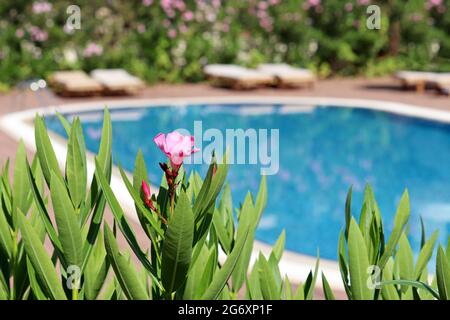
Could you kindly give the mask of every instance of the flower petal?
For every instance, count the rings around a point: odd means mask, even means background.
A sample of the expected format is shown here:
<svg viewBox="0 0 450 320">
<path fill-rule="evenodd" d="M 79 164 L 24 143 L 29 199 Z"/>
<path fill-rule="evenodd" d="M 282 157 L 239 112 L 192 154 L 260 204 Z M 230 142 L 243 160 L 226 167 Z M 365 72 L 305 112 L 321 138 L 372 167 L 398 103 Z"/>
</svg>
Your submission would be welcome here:
<svg viewBox="0 0 450 320">
<path fill-rule="evenodd" d="M 160 133 L 156 136 L 155 136 L 153 140 L 155 144 L 159 147 L 160 150 L 166 153 L 166 138 L 164 134 L 162 133 Z"/>
</svg>

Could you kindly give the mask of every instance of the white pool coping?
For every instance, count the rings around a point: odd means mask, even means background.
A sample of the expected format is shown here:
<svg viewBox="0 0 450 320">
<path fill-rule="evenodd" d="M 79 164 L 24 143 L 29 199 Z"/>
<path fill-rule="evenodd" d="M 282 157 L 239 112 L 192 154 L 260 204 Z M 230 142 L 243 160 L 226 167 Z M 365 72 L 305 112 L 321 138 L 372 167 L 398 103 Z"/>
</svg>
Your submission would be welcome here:
<svg viewBox="0 0 450 320">
<path fill-rule="evenodd" d="M 288 105 L 286 112 L 293 113 L 298 106 L 300 112 L 307 112 L 314 109 L 314 106 L 327 106 L 357 108 L 382 111 L 394 114 L 446 123 L 450 123 L 450 112 L 426 107 L 409 105 L 395 102 L 373 100 L 357 99 L 303 97 L 250 96 L 240 97 L 224 97 L 194 97 L 151 99 L 137 99 L 106 101 L 98 101 L 78 103 L 67 103 L 26 110 L 5 115 L 0 118 L 0 129 L 17 141 L 22 140 L 29 150 L 36 151 L 34 133 L 33 119 L 36 114 L 46 115 L 53 114 L 57 111 L 64 113 L 70 113 L 86 111 L 102 111 L 106 105 L 110 110 L 125 108 L 144 108 L 165 105 L 182 107 L 193 104 L 250 103 L 256 108 L 261 105 L 274 104 Z M 316 257 L 302 254 L 286 250 L 280 263 L 280 269 L 282 273 L 287 275 L 292 282 L 297 283 L 304 282 L 310 270 L 314 268 Z M 128 217 L 139 223 L 135 211 L 133 201 L 121 179 L 118 168 L 114 166 L 111 181 L 111 186 Z M 325 274 L 332 289 L 343 291 L 344 289 L 337 261 L 321 259 L 319 271 Z M 61 168 L 64 168 L 66 152 L 66 141 L 55 133 L 49 132 L 50 137 Z M 253 262 L 261 251 L 265 255 L 270 254 L 271 246 L 256 240 L 252 256 Z M 93 154 L 88 151 L 87 160 L 88 176 L 92 177 L 95 167 Z M 321 287 L 321 282 L 318 278 L 317 286 Z"/>
</svg>

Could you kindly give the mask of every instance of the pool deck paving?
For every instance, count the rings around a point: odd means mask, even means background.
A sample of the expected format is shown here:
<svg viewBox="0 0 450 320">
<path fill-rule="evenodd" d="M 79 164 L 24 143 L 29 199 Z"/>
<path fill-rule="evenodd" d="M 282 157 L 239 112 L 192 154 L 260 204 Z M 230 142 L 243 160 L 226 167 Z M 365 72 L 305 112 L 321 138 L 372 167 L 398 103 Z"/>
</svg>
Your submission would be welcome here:
<svg viewBox="0 0 450 320">
<path fill-rule="evenodd" d="M 162 84 L 149 86 L 138 95 L 133 97 L 115 97 L 65 98 L 54 95 L 51 91 L 47 90 L 36 93 L 29 91 L 14 91 L 4 94 L 0 94 L 0 117 L 8 113 L 51 105 L 60 105 L 66 103 L 73 103 L 99 101 L 106 101 L 135 98 L 146 98 L 203 97 L 226 96 L 234 97 L 245 96 L 316 97 L 359 99 L 396 102 L 429 108 L 450 111 L 450 97 L 438 95 L 431 91 L 423 94 L 401 90 L 399 85 L 394 79 L 388 78 L 364 79 L 349 79 L 334 79 L 318 81 L 314 88 L 310 89 L 301 88 L 297 89 L 284 89 L 268 88 L 245 91 L 235 91 L 219 88 L 213 88 L 206 83 L 194 84 L 180 84 L 176 85 Z M 13 160 L 18 142 L 0 130 L 0 166 L 3 166 L 8 158 Z M 148 242 L 143 232 L 138 232 L 138 238 L 141 243 Z M 127 247 L 124 239 L 120 239 L 121 247 Z M 141 230 L 138 225 L 131 223 L 134 230 Z M 317 293 L 318 298 L 324 297 L 319 289 Z M 337 297 L 342 298 L 346 295 L 342 293 L 338 293 Z M 107 216 L 107 221 L 111 222 L 111 215 Z M 30 150 L 29 157 L 33 156 Z"/>
</svg>

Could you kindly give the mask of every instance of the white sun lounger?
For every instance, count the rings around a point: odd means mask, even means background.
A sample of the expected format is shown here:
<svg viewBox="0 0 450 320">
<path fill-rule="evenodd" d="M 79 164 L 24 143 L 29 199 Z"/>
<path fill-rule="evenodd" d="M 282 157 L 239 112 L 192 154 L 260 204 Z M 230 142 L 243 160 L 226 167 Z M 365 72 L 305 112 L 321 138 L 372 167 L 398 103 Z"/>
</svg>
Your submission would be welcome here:
<svg viewBox="0 0 450 320">
<path fill-rule="evenodd" d="M 446 72 L 448 73 L 438 73 L 434 74 L 434 76 L 431 81 L 436 87 L 438 91 L 446 95 L 450 95 L 450 72 Z"/>
<path fill-rule="evenodd" d="M 435 79 L 436 73 L 432 72 L 414 71 L 399 71 L 393 76 L 401 81 L 402 85 L 405 89 L 410 87 L 414 87 L 417 92 L 424 92 L 427 85 L 434 83 Z"/>
<path fill-rule="evenodd" d="M 108 94 L 133 94 L 135 93 L 144 87 L 144 82 L 138 78 L 129 74 L 128 72 L 122 69 L 96 69 L 91 72 L 92 78 L 96 80 L 103 85 Z"/>
<path fill-rule="evenodd" d="M 101 93 L 103 89 L 102 85 L 97 81 L 88 76 L 84 71 L 57 71 L 50 75 L 48 79 L 50 85 L 54 88 L 55 92 L 63 96 L 84 96 L 97 95 Z"/>
<path fill-rule="evenodd" d="M 204 72 L 213 85 L 224 87 L 230 87 L 234 89 L 248 89 L 271 85 L 273 82 L 273 77 L 259 71 L 250 69 L 235 65 L 215 64 L 205 66 Z"/>
<path fill-rule="evenodd" d="M 284 87 L 294 87 L 305 86 L 312 87 L 316 81 L 316 77 L 312 72 L 307 69 L 293 67 L 287 64 L 262 64 L 258 66 L 257 70 L 272 76 L 276 79 L 277 86 Z"/>
</svg>

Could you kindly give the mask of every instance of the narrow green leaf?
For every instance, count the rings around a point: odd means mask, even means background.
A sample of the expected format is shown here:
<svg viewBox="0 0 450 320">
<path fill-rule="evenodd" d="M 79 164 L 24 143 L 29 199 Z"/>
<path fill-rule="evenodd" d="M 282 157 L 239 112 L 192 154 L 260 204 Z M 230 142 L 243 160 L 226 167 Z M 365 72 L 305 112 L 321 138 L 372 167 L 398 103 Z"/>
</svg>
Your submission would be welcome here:
<svg viewBox="0 0 450 320">
<path fill-rule="evenodd" d="M 48 186 L 50 186 L 51 173 L 52 169 L 62 180 L 62 176 L 59 167 L 58 161 L 50 141 L 45 124 L 44 119 L 36 114 L 35 121 L 35 141 L 37 153 L 42 170 L 43 173 Z"/>
<path fill-rule="evenodd" d="M 387 244 L 384 252 L 378 263 L 378 267 L 382 270 L 390 257 L 391 257 L 395 249 L 403 231 L 409 219 L 410 212 L 409 197 L 408 192 L 406 189 L 403 194 L 399 204 L 394 222 L 394 227 Z"/>
<path fill-rule="evenodd" d="M 272 249 L 272 254 L 278 262 L 281 260 L 285 245 L 286 233 L 284 228 L 283 230 L 275 244 Z"/>
<path fill-rule="evenodd" d="M 442 247 L 439 245 L 437 254 L 436 263 L 436 276 L 440 299 L 445 300 L 450 300 L 450 264 L 448 260 Z"/>
<path fill-rule="evenodd" d="M 5 260 L 6 258 L 10 258 L 12 257 L 13 245 L 13 240 L 10 227 L 7 220 L 2 207 L 0 204 L 0 248 L 1 250 L 2 248 L 6 255 Z"/>
<path fill-rule="evenodd" d="M 57 252 L 59 257 L 63 259 L 62 250 L 62 246 L 55 229 L 54 228 L 48 212 L 43 198 L 42 197 L 38 187 L 32 173 L 31 168 L 27 165 L 27 171 L 29 184 L 31 187 L 32 193 L 34 198 L 34 202 L 40 214 L 46 230 L 49 237 Z"/>
<path fill-rule="evenodd" d="M 27 169 L 27 159 L 26 150 L 22 140 L 20 140 L 17 150 L 14 168 L 13 196 L 14 205 L 19 208 L 22 212 L 27 213 L 30 206 L 30 189 L 26 186 L 28 186 Z"/>
<path fill-rule="evenodd" d="M 133 231 L 130 227 L 125 217 L 123 210 L 120 205 L 104 175 L 100 169 L 101 167 L 99 163 L 96 158 L 96 169 L 95 174 L 99 182 L 109 206 L 120 229 L 125 238 L 133 251 L 143 265 L 148 271 L 151 275 L 153 279 L 153 283 L 160 285 L 159 281 L 153 266 L 149 262 L 145 254 L 140 247 L 136 239 L 136 237 Z"/>
<path fill-rule="evenodd" d="M 105 246 L 108 258 L 114 270 L 117 279 L 126 297 L 131 300 L 149 300 L 144 284 L 140 280 L 140 278 L 137 272 L 127 259 L 119 251 L 114 235 L 107 225 L 105 224 L 104 230 Z"/>
<path fill-rule="evenodd" d="M 358 225 L 352 217 L 350 224 L 348 242 L 349 264 L 352 298 L 356 300 L 369 300 L 373 299 L 373 290 L 369 289 L 367 285 L 369 264 L 365 243 Z"/>
<path fill-rule="evenodd" d="M 204 300 L 210 300 L 217 299 L 222 291 L 233 271 L 239 258 L 245 243 L 247 241 L 248 233 L 247 233 L 239 239 L 230 255 L 227 258 L 224 264 L 220 270 L 216 274 L 213 280 L 210 285 L 201 299 Z"/>
<path fill-rule="evenodd" d="M 28 275 L 31 289 L 35 298 L 38 300 L 47 300 L 47 298 L 45 294 L 42 290 L 37 280 L 35 271 L 29 259 L 28 258 L 26 259 L 27 271 Z"/>
<path fill-rule="evenodd" d="M 348 239 L 348 235 L 350 224 L 351 218 L 352 216 L 351 211 L 352 193 L 352 186 L 351 186 L 348 191 L 345 204 L 345 220 L 346 224 L 345 233 L 345 239 Z"/>
<path fill-rule="evenodd" d="M 31 262 L 36 273 L 37 278 L 43 290 L 48 294 L 51 299 L 60 300 L 65 300 L 66 298 L 63 288 L 52 262 L 38 236 L 23 214 L 19 211 L 18 216 L 18 222 L 27 255 Z"/>
<path fill-rule="evenodd" d="M 161 275 L 162 283 L 167 293 L 171 293 L 177 290 L 184 282 L 190 265 L 192 253 L 192 247 L 194 232 L 194 216 L 191 207 L 191 203 L 183 190 L 178 199 L 173 215 L 169 221 L 162 248 L 162 263 L 161 265 L 162 271 Z"/>
<path fill-rule="evenodd" d="M 330 286 L 323 272 L 322 273 L 322 283 L 324 295 L 326 300 L 335 300 L 335 298 Z"/>
<path fill-rule="evenodd" d="M 415 272 L 415 279 L 418 280 L 423 272 L 425 270 L 428 263 L 432 256 L 435 245 L 439 232 L 436 230 L 432 235 L 428 241 L 425 240 L 425 241 L 420 252 L 416 263 Z"/>
<path fill-rule="evenodd" d="M 82 136 L 81 124 L 78 118 L 73 123 L 68 142 L 66 162 L 66 171 L 67 183 L 71 200 L 75 208 L 79 208 L 81 202 L 85 199 L 86 193 L 87 179 L 86 156 L 85 152 L 83 152 L 81 145 L 84 142 L 80 142 L 79 139 L 83 139 Z"/>
<path fill-rule="evenodd" d="M 58 232 L 66 262 L 67 262 L 68 266 L 73 265 L 81 267 L 83 259 L 83 242 L 77 216 L 70 199 L 64 182 L 60 180 L 58 176 L 52 172 L 51 175 L 51 196 Z"/>
<path fill-rule="evenodd" d="M 261 253 L 258 260 L 259 270 L 260 287 L 264 300 L 276 300 L 280 298 L 281 288 L 277 284 L 274 276 L 268 262 Z"/>
<path fill-rule="evenodd" d="M 383 281 L 379 284 L 382 286 L 387 285 L 407 285 L 428 291 L 430 293 L 437 299 L 439 299 L 439 294 L 431 287 L 425 283 L 417 281 L 409 280 L 393 280 L 391 281 Z"/>
</svg>

